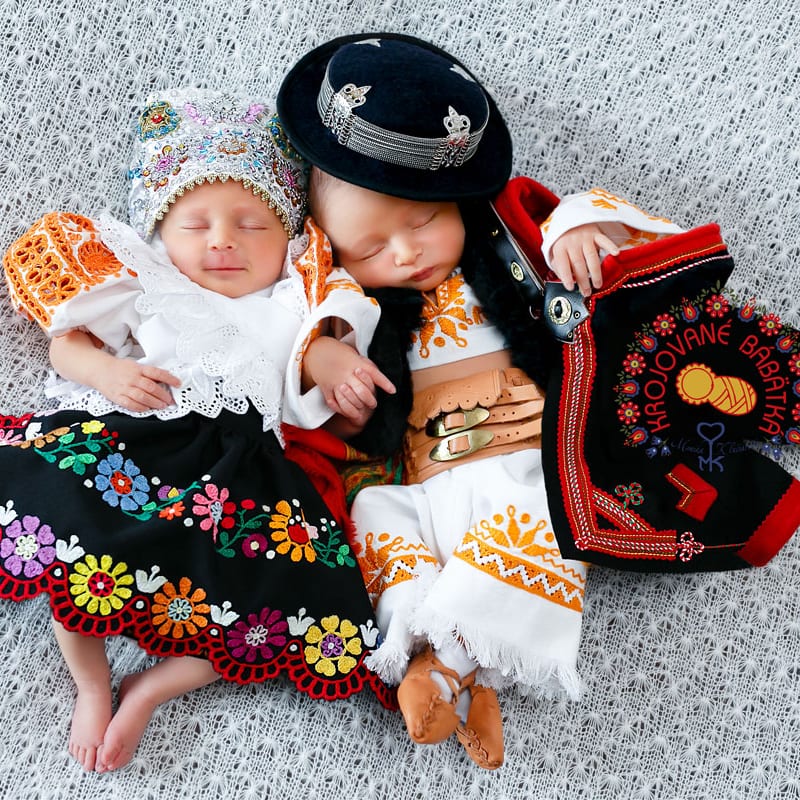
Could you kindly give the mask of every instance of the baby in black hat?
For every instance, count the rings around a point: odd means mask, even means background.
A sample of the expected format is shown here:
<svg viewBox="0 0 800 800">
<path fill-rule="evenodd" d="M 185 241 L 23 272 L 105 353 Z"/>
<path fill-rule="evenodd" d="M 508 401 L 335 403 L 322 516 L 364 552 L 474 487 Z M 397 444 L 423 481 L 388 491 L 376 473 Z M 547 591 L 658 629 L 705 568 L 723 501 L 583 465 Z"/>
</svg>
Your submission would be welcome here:
<svg viewBox="0 0 800 800">
<path fill-rule="evenodd" d="M 504 762 L 502 722 L 495 689 L 512 682 L 537 693 L 580 691 L 576 665 L 586 567 L 582 562 L 562 559 L 549 522 L 539 447 L 543 396 L 537 384 L 546 375 L 546 338 L 531 340 L 532 321 L 507 278 L 497 271 L 483 244 L 489 200 L 507 184 L 511 166 L 511 137 L 493 101 L 471 73 L 447 53 L 423 41 L 392 33 L 346 37 L 327 43 L 305 56 L 286 77 L 278 98 L 279 113 L 293 146 L 312 164 L 312 214 L 330 238 L 337 261 L 381 304 L 382 318 L 369 355 L 399 388 L 395 395 L 382 394 L 377 411 L 353 442 L 369 453 L 390 453 L 404 446 L 404 486 L 375 486 L 358 493 L 352 508 L 359 557 L 384 639 L 371 665 L 389 682 L 399 682 L 398 701 L 413 741 L 434 744 L 455 733 L 477 765 L 492 770 Z M 598 248 L 615 249 L 594 225 L 579 232 L 578 257 L 562 256 L 565 277 L 587 289 L 590 275 L 600 282 Z M 538 201 L 543 220 L 558 201 L 543 189 Z M 325 360 L 325 341 L 321 338 L 307 351 L 307 359 Z M 506 343 L 520 343 L 514 354 Z"/>
<path fill-rule="evenodd" d="M 677 275 L 690 275 L 693 289 L 709 296 L 706 273 L 689 259 L 700 240 L 721 253 L 718 228 L 686 232 L 598 189 L 560 202 L 542 186 L 524 177 L 510 181 L 511 136 L 490 96 L 465 67 L 439 48 L 409 36 L 381 33 L 344 37 L 324 44 L 302 58 L 283 81 L 277 108 L 292 144 L 312 165 L 310 203 L 313 216 L 329 236 L 336 260 L 381 304 L 381 319 L 368 354 L 399 389 L 393 396 L 380 392 L 378 409 L 352 442 L 368 453 L 385 455 L 403 447 L 403 485 L 374 485 L 359 492 L 352 506 L 356 550 L 384 639 L 370 663 L 387 682 L 399 683 L 398 700 L 412 740 L 435 744 L 454 733 L 478 766 L 493 770 L 503 762 L 502 722 L 495 690 L 513 682 L 526 693 L 579 695 L 580 683 L 576 666 L 587 564 L 563 556 L 554 532 L 583 536 L 585 527 L 565 524 L 560 506 L 567 503 L 580 518 L 579 499 L 568 479 L 585 466 L 582 450 L 561 449 L 561 439 L 551 434 L 544 464 L 560 462 L 548 507 L 540 446 L 544 387 L 551 372 L 548 424 L 570 432 L 589 406 L 588 396 L 558 403 L 556 343 L 543 327 L 570 306 L 558 297 L 539 320 L 532 318 L 513 281 L 524 281 L 524 270 L 491 243 L 505 222 L 540 275 L 550 266 L 568 291 L 577 283 L 582 295 L 625 280 L 621 254 L 634 252 L 654 275 L 666 262 L 651 249 L 666 244 Z M 605 532 L 618 517 L 621 541 L 637 541 L 650 529 L 634 504 L 653 515 L 656 529 L 698 524 L 698 508 L 689 523 L 659 464 L 652 490 L 658 509 L 630 491 L 619 499 L 600 491 L 603 508 L 589 510 Z M 623 568 L 685 568 L 687 544 L 666 530 L 666 556 L 653 563 L 651 548 L 621 554 Z M 800 522 L 796 480 L 780 501 L 780 535 L 770 531 L 768 559 Z M 705 402 L 709 372 L 694 365 L 677 390 L 683 404 Z M 657 277 L 641 283 L 647 293 L 643 319 L 668 320 L 651 301 L 660 296 Z M 793 359 L 787 370 L 800 371 L 800 337 L 786 329 L 783 350 Z M 305 353 L 317 372 L 333 344 L 320 337 Z M 602 561 L 607 556 L 578 548 L 562 539 L 563 553 Z M 627 396 L 617 415 L 634 433 L 645 430 L 624 415 L 633 404 Z M 712 293 L 710 315 L 727 313 L 729 304 Z M 628 331 L 625 308 L 607 323 Z M 743 475 L 766 469 L 741 457 Z M 671 331 L 650 328 L 642 346 Z M 642 431 L 649 461 L 657 439 Z M 738 506 L 730 490 L 717 510 Z M 786 441 L 800 437 L 788 416 Z M 582 345 L 571 348 L 575 359 L 593 350 Z M 712 559 L 705 568 L 730 568 Z M 592 338 L 587 324 L 576 338 Z M 574 394 L 582 375 L 575 367 Z M 618 292 L 623 307 L 631 292 Z M 626 367 L 635 378 L 638 362 Z"/>
<path fill-rule="evenodd" d="M 345 37 L 326 43 L 305 56 L 286 77 L 278 98 L 278 111 L 292 144 L 313 166 L 310 191 L 311 212 L 331 240 L 336 260 L 381 304 L 381 319 L 368 354 L 398 390 L 392 395 L 379 391 L 378 409 L 351 442 L 368 453 L 385 456 L 403 447 L 403 484 L 364 488 L 353 501 L 354 545 L 384 640 L 369 662 L 386 681 L 399 684 L 398 701 L 412 740 L 435 744 L 455 733 L 471 758 L 485 769 L 499 768 L 504 758 L 501 714 L 494 689 L 515 683 L 524 693 L 579 695 L 580 682 L 576 667 L 587 564 L 561 555 L 548 504 L 540 445 L 545 386 L 559 346 L 544 325 L 568 305 L 557 302 L 539 319 L 532 319 L 514 283 L 525 270 L 499 256 L 493 243 L 504 223 L 516 235 L 535 271 L 544 274 L 549 264 L 568 290 L 576 283 L 584 296 L 603 285 L 600 255 L 682 233 L 679 227 L 596 190 L 564 203 L 530 178 L 510 179 L 511 136 L 491 98 L 465 66 L 435 46 L 407 36 L 381 33 Z M 317 375 L 336 343 L 320 336 L 304 355 Z"/>
</svg>

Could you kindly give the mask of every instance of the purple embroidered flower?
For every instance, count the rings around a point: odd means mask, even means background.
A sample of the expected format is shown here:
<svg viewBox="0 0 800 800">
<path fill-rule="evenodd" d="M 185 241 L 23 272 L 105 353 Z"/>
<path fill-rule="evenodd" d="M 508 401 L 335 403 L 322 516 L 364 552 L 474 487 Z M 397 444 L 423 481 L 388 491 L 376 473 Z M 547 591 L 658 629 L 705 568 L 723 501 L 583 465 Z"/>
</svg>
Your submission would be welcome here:
<svg viewBox="0 0 800 800">
<path fill-rule="evenodd" d="M 56 551 L 53 546 L 55 538 L 49 525 L 41 524 L 39 517 L 26 515 L 14 521 L 5 528 L 4 536 L 0 542 L 0 558 L 4 559 L 4 566 L 12 575 L 19 576 L 22 572 L 27 579 L 39 576 L 47 566 L 54 562 Z"/>
<path fill-rule="evenodd" d="M 258 658 L 264 661 L 272 659 L 275 654 L 273 648 L 281 648 L 286 644 L 287 640 L 288 623 L 282 616 L 280 611 L 264 608 L 261 612 L 249 614 L 246 620 L 237 621 L 227 634 L 228 646 L 231 652 L 236 658 L 243 659 L 248 663 L 252 663 Z"/>
<path fill-rule="evenodd" d="M 320 644 L 320 648 L 323 658 L 333 659 L 341 656 L 344 652 L 344 644 L 340 636 L 333 633 L 328 633 L 323 639 Z"/>
<path fill-rule="evenodd" d="M 98 474 L 95 479 L 95 487 L 103 493 L 103 500 L 113 507 L 119 506 L 126 511 L 134 511 L 149 501 L 148 491 L 150 487 L 147 478 L 142 475 L 139 469 L 130 458 L 125 461 L 121 453 L 113 453 L 98 463 Z"/>
</svg>

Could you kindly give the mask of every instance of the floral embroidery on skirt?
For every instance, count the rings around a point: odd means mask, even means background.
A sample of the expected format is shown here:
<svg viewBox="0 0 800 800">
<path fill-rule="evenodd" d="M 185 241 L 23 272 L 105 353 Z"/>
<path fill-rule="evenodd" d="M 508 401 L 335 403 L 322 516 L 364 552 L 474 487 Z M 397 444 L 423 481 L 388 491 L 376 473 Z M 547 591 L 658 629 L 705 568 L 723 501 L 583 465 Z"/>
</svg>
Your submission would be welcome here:
<svg viewBox="0 0 800 800">
<path fill-rule="evenodd" d="M 170 421 L 114 413 L 95 419 L 77 410 L 50 414 L 0 418 L 0 510 L 0 596 L 20 601 L 47 592 L 55 617 L 68 628 L 92 636 L 131 635 L 150 655 L 206 657 L 225 679 L 245 684 L 285 675 L 302 691 L 316 698 L 341 699 L 370 686 L 384 705 L 395 704 L 390 691 L 363 663 L 379 639 L 363 580 L 343 529 L 301 469 L 285 457 L 273 433 L 261 431 L 261 416 L 253 412 L 243 415 L 226 412 L 212 420 L 193 413 Z"/>
</svg>

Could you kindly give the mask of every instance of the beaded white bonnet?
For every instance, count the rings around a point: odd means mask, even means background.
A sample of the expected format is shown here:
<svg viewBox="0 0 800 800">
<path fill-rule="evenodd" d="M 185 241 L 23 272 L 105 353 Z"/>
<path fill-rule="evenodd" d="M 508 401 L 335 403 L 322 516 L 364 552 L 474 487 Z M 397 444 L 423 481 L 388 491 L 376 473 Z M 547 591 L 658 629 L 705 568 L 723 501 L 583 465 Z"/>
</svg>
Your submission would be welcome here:
<svg viewBox="0 0 800 800">
<path fill-rule="evenodd" d="M 266 103 L 216 91 L 197 89 L 177 89 L 162 91 L 149 97 L 135 124 L 133 154 L 128 174 L 131 181 L 129 196 L 129 221 L 142 239 L 148 239 L 175 199 L 199 183 L 235 179 L 262 198 L 276 212 L 291 237 L 301 228 L 306 206 L 307 169 L 299 154 L 290 146 L 277 117 Z"/>
</svg>

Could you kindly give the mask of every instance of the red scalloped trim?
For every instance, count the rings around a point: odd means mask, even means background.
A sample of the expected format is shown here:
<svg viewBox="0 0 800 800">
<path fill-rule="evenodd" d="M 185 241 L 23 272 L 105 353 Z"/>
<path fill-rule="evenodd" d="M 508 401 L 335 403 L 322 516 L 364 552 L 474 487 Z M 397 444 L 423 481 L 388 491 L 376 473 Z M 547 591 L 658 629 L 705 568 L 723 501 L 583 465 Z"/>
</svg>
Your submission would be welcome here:
<svg viewBox="0 0 800 800">
<path fill-rule="evenodd" d="M 285 675 L 298 690 L 314 698 L 329 701 L 345 699 L 369 686 L 384 707 L 397 710 L 396 691 L 385 685 L 378 676 L 363 664 L 368 652 L 363 653 L 356 667 L 337 681 L 327 679 L 315 672 L 304 658 L 302 641 L 293 638 L 270 662 L 251 664 L 238 660 L 232 656 L 225 645 L 223 630 L 213 621 L 196 635 L 180 639 L 163 637 L 153 626 L 147 611 L 149 607 L 145 596 L 138 594 L 132 596 L 118 612 L 105 616 L 87 614 L 73 604 L 65 578 L 67 571 L 61 563 L 55 563 L 35 579 L 16 579 L 0 573 L 0 597 L 21 602 L 47 592 L 54 617 L 67 629 L 89 636 L 102 638 L 122 634 L 130 636 L 150 655 L 162 657 L 196 656 L 208 659 L 223 678 L 237 684 L 259 683 Z"/>
</svg>

